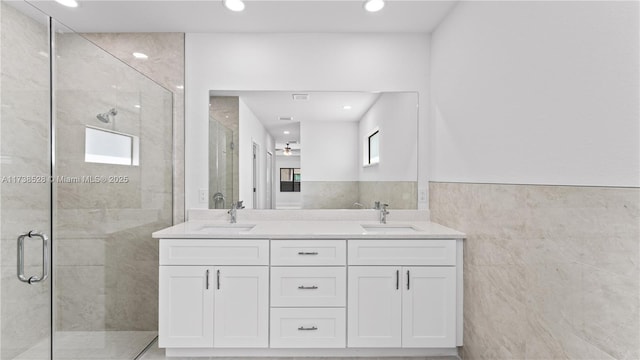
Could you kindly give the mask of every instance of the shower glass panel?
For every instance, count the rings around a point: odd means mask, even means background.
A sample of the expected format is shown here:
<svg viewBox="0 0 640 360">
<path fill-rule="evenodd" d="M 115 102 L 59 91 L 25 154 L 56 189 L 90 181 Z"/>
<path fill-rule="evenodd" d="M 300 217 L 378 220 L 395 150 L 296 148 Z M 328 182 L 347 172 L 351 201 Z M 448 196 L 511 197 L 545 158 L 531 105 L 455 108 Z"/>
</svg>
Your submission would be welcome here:
<svg viewBox="0 0 640 360">
<path fill-rule="evenodd" d="M 43 253 L 44 239 L 35 231 L 49 238 L 51 234 L 51 186 L 49 180 L 51 172 L 50 149 L 50 127 L 51 113 L 50 109 L 49 18 L 28 6 L 1 1 L 0 6 L 0 103 L 0 340 L 0 359 L 50 359 L 51 325 L 51 277 L 38 281 L 42 274 L 50 247 Z M 21 237 L 24 280 L 32 279 L 31 284 L 18 279 L 18 238 L 22 235 L 27 235 Z"/>
<path fill-rule="evenodd" d="M 225 126 L 220 122 L 210 117 L 209 132 L 209 162 L 210 166 L 209 171 L 209 208 L 214 209 L 221 209 L 230 206 L 234 201 L 233 197 L 234 193 L 233 189 L 234 141 L 234 134 L 232 130 Z"/>
<path fill-rule="evenodd" d="M 54 22 L 56 59 L 54 68 L 55 122 L 55 167 L 57 180 L 55 184 L 54 225 L 56 236 L 54 251 L 54 338 L 53 359 L 133 359 L 157 336 L 157 300 L 158 242 L 151 238 L 151 233 L 172 224 L 172 93 L 168 91 L 84 38 Z"/>
</svg>

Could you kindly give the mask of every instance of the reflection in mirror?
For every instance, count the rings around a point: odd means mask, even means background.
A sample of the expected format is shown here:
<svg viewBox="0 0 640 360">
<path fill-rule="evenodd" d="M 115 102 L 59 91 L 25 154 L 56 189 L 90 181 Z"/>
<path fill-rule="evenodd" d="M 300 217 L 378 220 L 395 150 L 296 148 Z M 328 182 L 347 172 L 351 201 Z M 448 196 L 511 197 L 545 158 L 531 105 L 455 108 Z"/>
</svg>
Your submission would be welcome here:
<svg viewBox="0 0 640 360">
<path fill-rule="evenodd" d="M 280 192 L 300 192 L 301 190 L 300 183 L 301 185 L 301 172 L 299 168 L 280 168 Z"/>
<path fill-rule="evenodd" d="M 247 208 L 262 209 L 340 209 L 373 208 L 376 201 L 388 203 L 390 209 L 417 209 L 418 94 L 414 92 L 307 92 L 285 91 L 210 91 L 209 148 L 209 208 L 228 207 L 233 201 L 244 200 Z M 254 156 L 254 143 L 258 150 Z"/>
<path fill-rule="evenodd" d="M 209 122 L 209 208 L 216 209 L 224 209 L 238 199 L 238 186 L 233 184 L 238 184 L 238 152 L 234 151 L 238 142 L 238 126 L 239 122 L 238 97 L 211 97 L 210 101 Z"/>
</svg>

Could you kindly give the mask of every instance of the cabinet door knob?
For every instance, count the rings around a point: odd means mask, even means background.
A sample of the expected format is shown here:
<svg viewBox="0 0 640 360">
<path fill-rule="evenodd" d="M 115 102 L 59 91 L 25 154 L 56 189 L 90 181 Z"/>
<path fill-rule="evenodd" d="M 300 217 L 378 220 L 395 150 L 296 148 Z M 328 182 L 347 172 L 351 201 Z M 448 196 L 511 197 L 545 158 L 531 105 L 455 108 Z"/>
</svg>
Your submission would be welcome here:
<svg viewBox="0 0 640 360">
<path fill-rule="evenodd" d="M 307 328 L 302 326 L 297 329 L 300 331 L 313 331 L 318 330 L 318 328 L 314 326 L 313 326 L 309 328 Z"/>
</svg>

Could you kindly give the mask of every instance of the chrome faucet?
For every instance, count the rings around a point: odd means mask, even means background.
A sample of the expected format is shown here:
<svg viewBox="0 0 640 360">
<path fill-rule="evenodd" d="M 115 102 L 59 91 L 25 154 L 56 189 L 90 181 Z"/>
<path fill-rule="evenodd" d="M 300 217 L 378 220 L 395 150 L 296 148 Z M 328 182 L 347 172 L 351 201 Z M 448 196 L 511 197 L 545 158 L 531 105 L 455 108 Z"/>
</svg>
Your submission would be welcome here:
<svg viewBox="0 0 640 360">
<path fill-rule="evenodd" d="M 386 224 L 386 217 L 390 212 L 387 210 L 388 204 L 381 204 L 380 211 L 380 223 L 385 224 Z"/>
<path fill-rule="evenodd" d="M 214 208 L 217 209 L 224 209 L 225 207 L 225 203 L 224 194 L 220 193 L 222 192 L 218 192 L 213 195 Z"/>
<path fill-rule="evenodd" d="M 230 216 L 230 223 L 236 223 L 237 221 L 237 211 L 238 209 L 242 209 L 244 208 L 243 203 L 243 201 L 239 201 L 236 203 L 237 202 L 233 202 L 231 208 L 228 212 L 228 213 Z"/>
</svg>

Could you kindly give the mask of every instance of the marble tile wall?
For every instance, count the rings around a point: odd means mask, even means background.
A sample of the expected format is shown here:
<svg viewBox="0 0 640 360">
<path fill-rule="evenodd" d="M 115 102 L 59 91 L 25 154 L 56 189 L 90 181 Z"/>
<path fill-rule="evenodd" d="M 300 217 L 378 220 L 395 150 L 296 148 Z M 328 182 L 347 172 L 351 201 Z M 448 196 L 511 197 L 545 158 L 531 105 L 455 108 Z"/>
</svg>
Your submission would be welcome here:
<svg viewBox="0 0 640 360">
<path fill-rule="evenodd" d="M 27 176 L 48 176 L 50 170 L 49 149 L 50 94 L 49 88 L 48 30 L 45 16 L 35 19 L 24 15 L 3 1 L 0 5 L 0 97 L 1 101 L 0 116 L 0 177 Z M 11 359 L 39 341 L 48 342 L 50 280 L 34 285 L 19 282 L 16 276 L 16 240 L 19 235 L 33 229 L 40 230 L 50 234 L 50 187 L 48 183 L 16 183 L 3 180 L 0 184 L 0 359 Z M 40 241 L 28 240 L 25 248 L 26 275 L 41 274 L 42 253 Z"/>
<path fill-rule="evenodd" d="M 305 209 L 354 209 L 354 203 L 359 201 L 359 181 L 302 181 L 301 183 L 302 207 Z"/>
<path fill-rule="evenodd" d="M 463 358 L 469 359 L 640 359 L 640 188 L 603 188 L 595 187 L 430 183 L 430 207 L 432 221 L 466 232 L 464 282 L 465 286 Z"/>
<path fill-rule="evenodd" d="M 393 182 L 371 181 L 302 181 L 301 187 L 302 201 L 304 209 L 350 209 L 361 208 L 356 203 L 362 204 L 365 209 L 373 208 L 376 201 L 388 204 L 390 209 L 417 209 L 417 182 L 411 182 L 397 181 Z"/>
<path fill-rule="evenodd" d="M 56 63 L 56 171 L 59 176 L 125 176 L 127 181 L 112 183 L 56 183 L 55 263 L 56 279 L 56 329 L 62 331 L 133 330 L 157 331 L 157 280 L 158 244 L 151 237 L 152 232 L 171 225 L 173 196 L 172 181 L 173 150 L 172 145 L 173 124 L 172 117 L 173 94 L 79 35 L 71 33 L 56 34 L 56 50 L 59 57 Z M 140 137 L 139 166 L 86 163 L 84 157 L 84 132 L 87 125 Z M 109 124 L 98 122 L 96 115 L 113 107 L 119 111 Z"/>
<path fill-rule="evenodd" d="M 376 200 L 389 205 L 389 209 L 417 209 L 417 182 L 405 181 L 359 181 L 359 203 L 363 204 L 366 208 L 372 208 Z"/>
<path fill-rule="evenodd" d="M 185 217 L 184 182 L 184 73 L 185 66 L 184 61 L 184 33 L 84 33 L 82 35 L 108 52 L 158 83 L 173 93 L 173 149 L 174 153 L 173 176 L 173 201 L 174 223 L 183 222 Z M 150 58 L 145 60 L 137 59 L 132 56 L 132 52 L 141 52 L 147 54 Z"/>
<path fill-rule="evenodd" d="M 379 220 L 379 211 L 371 209 L 305 209 L 304 211 L 296 210 L 282 210 L 244 209 L 238 212 L 238 221 L 281 221 L 285 220 L 290 221 L 335 221 L 339 220 L 346 221 L 375 221 Z M 229 216 L 226 210 L 201 209 L 190 209 L 188 212 L 188 221 L 229 221 Z M 389 221 L 429 221 L 430 217 L 429 210 L 393 210 L 388 216 Z"/>
</svg>

